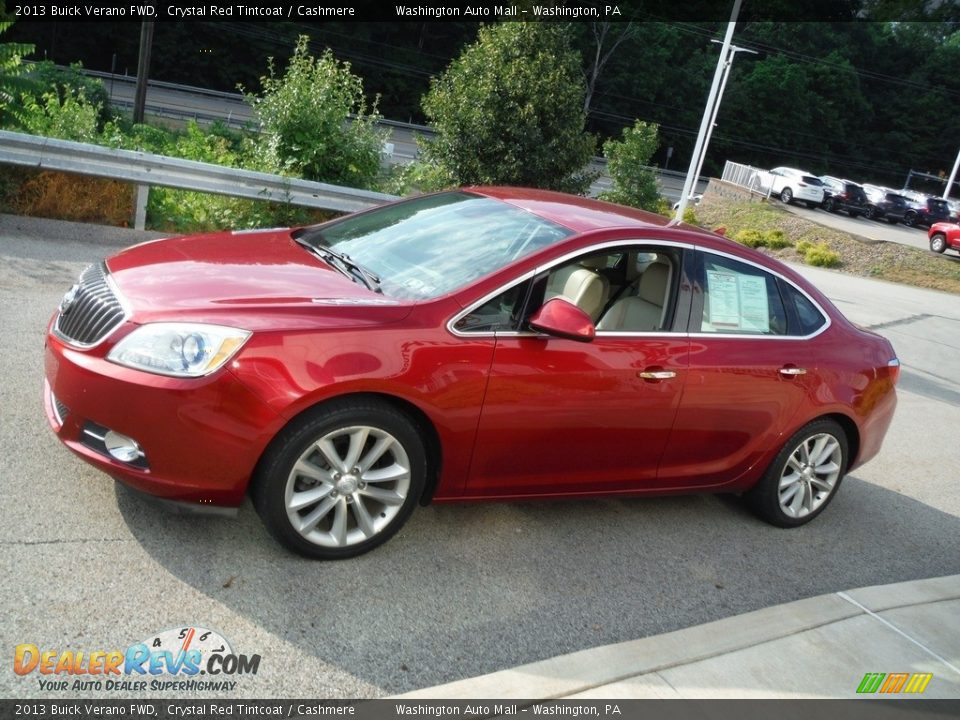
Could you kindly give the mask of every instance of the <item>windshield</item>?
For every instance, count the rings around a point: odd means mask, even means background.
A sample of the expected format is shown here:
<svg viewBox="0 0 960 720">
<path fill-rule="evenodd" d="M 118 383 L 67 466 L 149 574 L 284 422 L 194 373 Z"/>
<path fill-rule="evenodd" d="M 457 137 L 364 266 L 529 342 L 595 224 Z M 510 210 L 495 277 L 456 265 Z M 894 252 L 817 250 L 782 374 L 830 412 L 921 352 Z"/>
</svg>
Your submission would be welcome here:
<svg viewBox="0 0 960 720">
<path fill-rule="evenodd" d="M 378 276 L 383 294 L 404 299 L 427 299 L 439 296 L 479 278 L 537 250 L 571 235 L 573 231 L 500 201 L 459 191 L 421 197 L 348 217 L 306 230 L 297 239 L 322 247 L 333 248 Z"/>
</svg>

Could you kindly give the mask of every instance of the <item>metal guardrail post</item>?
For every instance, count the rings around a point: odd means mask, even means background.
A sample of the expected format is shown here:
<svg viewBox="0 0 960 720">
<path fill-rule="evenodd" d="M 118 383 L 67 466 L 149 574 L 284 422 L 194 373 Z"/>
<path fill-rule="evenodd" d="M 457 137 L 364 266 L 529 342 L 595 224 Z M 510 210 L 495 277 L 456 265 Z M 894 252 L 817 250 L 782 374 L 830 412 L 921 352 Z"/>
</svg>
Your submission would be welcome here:
<svg viewBox="0 0 960 720">
<path fill-rule="evenodd" d="M 147 207 L 149 196 L 150 186 L 145 184 L 137 184 L 135 203 L 135 211 L 134 226 L 136 230 L 145 230 Z"/>
</svg>

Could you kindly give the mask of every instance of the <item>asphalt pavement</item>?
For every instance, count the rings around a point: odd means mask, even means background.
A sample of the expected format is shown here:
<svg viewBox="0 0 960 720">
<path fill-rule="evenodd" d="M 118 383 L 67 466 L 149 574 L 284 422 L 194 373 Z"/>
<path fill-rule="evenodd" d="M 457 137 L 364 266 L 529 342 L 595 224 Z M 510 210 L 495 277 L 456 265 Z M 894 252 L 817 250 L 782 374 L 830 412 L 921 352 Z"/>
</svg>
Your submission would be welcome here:
<svg viewBox="0 0 960 720">
<path fill-rule="evenodd" d="M 881 456 L 849 476 L 830 510 L 810 525 L 787 532 L 755 520 L 735 498 L 713 496 L 440 506 L 418 509 L 398 537 L 369 555 L 345 562 L 317 563 L 290 556 L 271 540 L 248 504 L 235 519 L 171 516 L 72 456 L 48 430 L 41 406 L 43 335 L 51 311 L 85 265 L 145 236 L 137 233 L 0 216 L 0 458 L 0 564 L 0 643 L 89 650 L 123 648 L 158 631 L 190 624 L 218 629 L 239 651 L 263 656 L 259 674 L 240 678 L 230 697 L 380 697 L 477 676 L 582 650 L 646 638 L 789 602 L 853 588 L 960 573 L 960 495 L 956 491 L 957 446 L 952 429 L 960 426 L 960 297 L 804 268 L 850 317 L 890 337 L 905 363 L 898 412 Z M 0 697 L 37 697 L 37 679 L 14 676 L 9 666 L 0 676 Z M 117 692 L 117 697 L 151 694 Z"/>
</svg>

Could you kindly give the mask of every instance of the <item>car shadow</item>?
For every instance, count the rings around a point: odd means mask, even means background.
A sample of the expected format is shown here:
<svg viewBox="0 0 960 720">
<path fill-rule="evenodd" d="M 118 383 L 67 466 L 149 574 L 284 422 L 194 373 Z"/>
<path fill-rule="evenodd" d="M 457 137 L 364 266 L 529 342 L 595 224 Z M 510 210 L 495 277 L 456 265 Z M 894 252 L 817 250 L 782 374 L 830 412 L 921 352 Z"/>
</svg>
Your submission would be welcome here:
<svg viewBox="0 0 960 720">
<path fill-rule="evenodd" d="M 145 551 L 175 577 L 303 651 L 393 694 L 493 671 L 581 649 L 653 635 L 823 593 L 960 572 L 960 519 L 890 490 L 848 476 L 834 504 L 811 524 L 790 531 L 771 527 L 754 518 L 734 496 L 706 496 L 433 506 L 419 509 L 396 537 L 374 552 L 348 561 L 314 562 L 291 555 L 272 540 L 247 502 L 235 519 L 173 515 L 162 512 L 155 503 L 117 484 L 116 500 L 127 526 Z"/>
</svg>

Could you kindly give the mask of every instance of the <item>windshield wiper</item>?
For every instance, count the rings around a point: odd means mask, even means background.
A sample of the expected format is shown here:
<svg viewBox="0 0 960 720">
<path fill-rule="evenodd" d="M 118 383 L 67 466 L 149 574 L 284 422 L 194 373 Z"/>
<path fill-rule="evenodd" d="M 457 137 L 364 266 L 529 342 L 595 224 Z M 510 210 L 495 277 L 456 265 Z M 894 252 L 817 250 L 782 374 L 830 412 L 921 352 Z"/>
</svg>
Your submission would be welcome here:
<svg viewBox="0 0 960 720">
<path fill-rule="evenodd" d="M 316 245 L 300 237 L 294 237 L 295 242 L 313 253 L 346 276 L 359 281 L 372 291 L 382 294 L 379 277 L 346 255 L 323 245 Z"/>
</svg>

